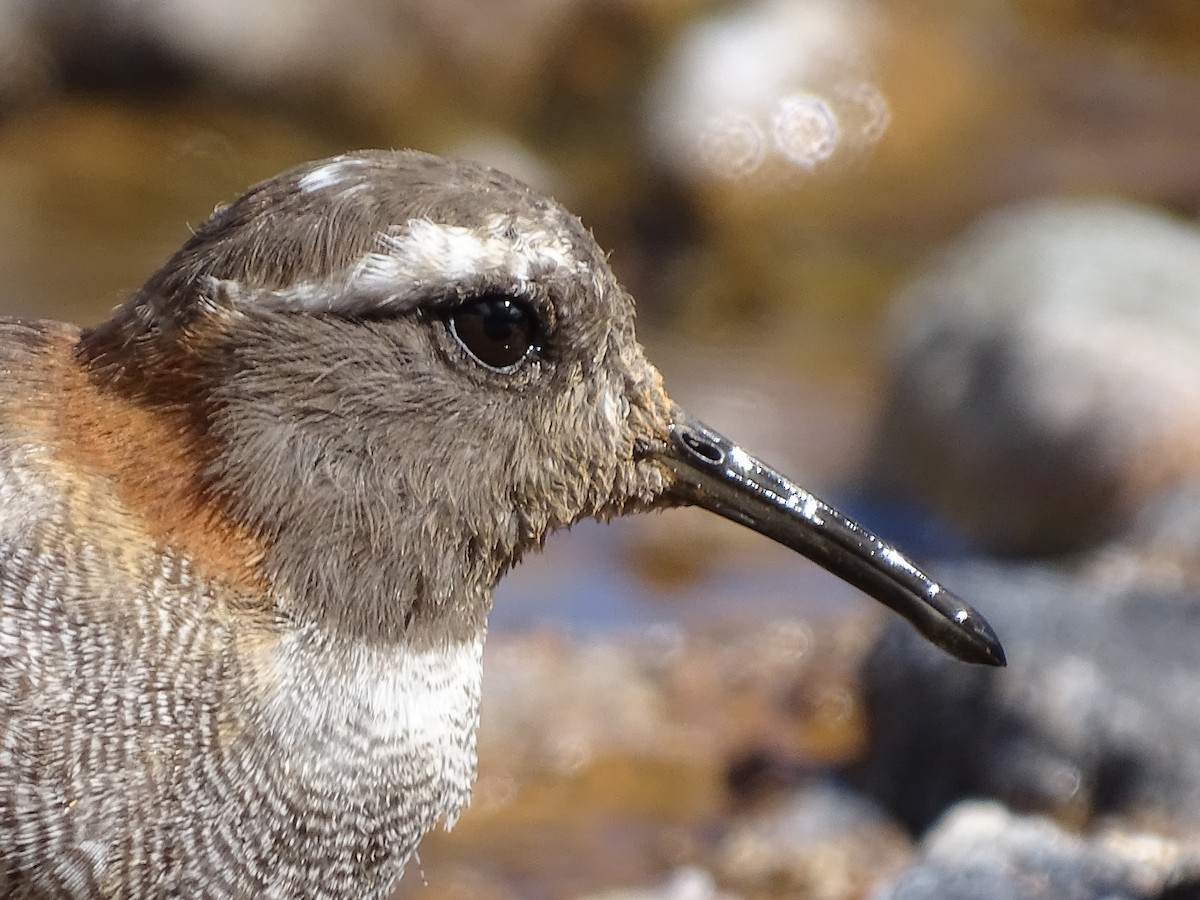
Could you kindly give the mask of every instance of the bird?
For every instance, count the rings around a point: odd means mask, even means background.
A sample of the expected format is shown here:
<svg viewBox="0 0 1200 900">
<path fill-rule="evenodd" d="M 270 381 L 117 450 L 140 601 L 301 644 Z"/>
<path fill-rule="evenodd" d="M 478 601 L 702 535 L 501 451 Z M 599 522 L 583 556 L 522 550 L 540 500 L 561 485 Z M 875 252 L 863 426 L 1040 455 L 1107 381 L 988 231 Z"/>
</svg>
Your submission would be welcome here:
<svg viewBox="0 0 1200 900">
<path fill-rule="evenodd" d="M 430 829 L 451 824 L 467 805 L 475 772 L 484 636 L 496 582 L 551 533 L 581 520 L 687 505 L 705 507 L 799 551 L 907 617 L 930 640 L 967 662 L 1005 665 L 1002 645 L 983 617 L 923 573 L 900 552 L 675 405 L 635 337 L 634 305 L 589 231 L 563 206 L 498 170 L 412 151 L 371 150 L 306 163 L 261 183 L 213 213 L 142 286 L 95 328 L 14 318 L 0 321 L 0 851 L 0 895 L 15 898 L 385 898 Z"/>
</svg>

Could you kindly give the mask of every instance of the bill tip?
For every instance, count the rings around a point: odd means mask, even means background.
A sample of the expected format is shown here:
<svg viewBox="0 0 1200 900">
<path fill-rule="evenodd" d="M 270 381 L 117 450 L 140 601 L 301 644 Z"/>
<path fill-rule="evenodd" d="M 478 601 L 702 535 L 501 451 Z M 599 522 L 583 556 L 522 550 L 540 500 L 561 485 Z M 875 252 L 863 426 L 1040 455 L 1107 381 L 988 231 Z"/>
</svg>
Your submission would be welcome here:
<svg viewBox="0 0 1200 900">
<path fill-rule="evenodd" d="M 964 633 L 970 636 L 967 641 L 959 645 L 955 655 L 966 662 L 1000 668 L 1007 667 L 1007 657 L 1001 642 L 989 625 L 977 612 L 970 616 L 972 628 Z M 960 626 L 967 624 L 960 620 Z"/>
</svg>

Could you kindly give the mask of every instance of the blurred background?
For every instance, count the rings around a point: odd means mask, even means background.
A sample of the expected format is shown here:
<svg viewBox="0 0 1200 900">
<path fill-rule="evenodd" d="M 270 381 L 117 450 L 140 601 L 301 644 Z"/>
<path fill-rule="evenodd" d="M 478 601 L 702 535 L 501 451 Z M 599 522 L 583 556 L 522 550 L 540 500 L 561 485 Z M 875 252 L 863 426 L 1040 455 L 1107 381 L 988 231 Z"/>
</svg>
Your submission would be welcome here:
<svg viewBox="0 0 1200 900">
<path fill-rule="evenodd" d="M 96 323 L 143 281 L 215 206 L 290 165 L 359 147 L 409 147 L 488 162 L 556 195 L 591 227 L 639 304 L 641 338 L 680 404 L 910 551 L 993 619 L 1011 653 L 1008 673 L 980 673 L 930 655 L 865 599 L 787 552 L 702 513 L 682 511 L 559 535 L 502 585 L 492 623 L 477 798 L 452 835 L 431 838 L 397 896 L 443 898 L 1200 896 L 1200 704 L 1191 703 L 1198 656 L 1196 467 L 1200 462 L 1200 10 L 1194 0 L 203 0 L 0 0 L 0 313 Z"/>
</svg>

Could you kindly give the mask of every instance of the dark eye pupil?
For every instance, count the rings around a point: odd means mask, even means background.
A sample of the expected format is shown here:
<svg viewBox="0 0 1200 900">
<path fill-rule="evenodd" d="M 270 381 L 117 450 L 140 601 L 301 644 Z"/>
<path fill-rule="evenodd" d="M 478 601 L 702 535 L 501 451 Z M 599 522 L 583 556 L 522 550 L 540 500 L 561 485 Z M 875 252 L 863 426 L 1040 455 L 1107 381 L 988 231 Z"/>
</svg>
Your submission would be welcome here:
<svg viewBox="0 0 1200 900">
<path fill-rule="evenodd" d="M 522 361 L 534 347 L 535 323 L 534 316 L 523 303 L 505 295 L 488 295 L 468 302 L 451 313 L 448 320 L 453 334 L 462 346 L 483 365 L 493 369 L 507 369 Z"/>
</svg>

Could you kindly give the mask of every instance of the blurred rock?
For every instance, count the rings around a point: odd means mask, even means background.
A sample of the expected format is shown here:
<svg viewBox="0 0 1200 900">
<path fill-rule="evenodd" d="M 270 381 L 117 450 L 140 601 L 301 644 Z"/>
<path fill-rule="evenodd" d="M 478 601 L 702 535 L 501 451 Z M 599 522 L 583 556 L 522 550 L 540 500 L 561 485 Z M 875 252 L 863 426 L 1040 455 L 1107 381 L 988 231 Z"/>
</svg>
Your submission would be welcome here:
<svg viewBox="0 0 1200 900">
<path fill-rule="evenodd" d="M 24 106 L 28 106 L 44 97 L 52 79 L 52 64 L 32 25 L 32 19 L 21 0 L 0 0 L 0 114 L 7 113 Z"/>
<path fill-rule="evenodd" d="M 1090 0 L 1059 0 L 1049 3 L 1044 0 L 1012 0 L 1011 10 L 1024 18 L 1042 35 L 1061 41 L 1077 40 L 1082 36 L 1106 40 L 1118 47 L 1127 47 L 1135 43 L 1146 52 L 1169 55 L 1183 62 L 1194 61 L 1200 49 L 1200 7 L 1191 0 L 1139 0 L 1135 3 L 1097 3 Z"/>
<path fill-rule="evenodd" d="M 718 868 L 722 881 L 750 896 L 795 896 L 815 900 L 836 900 L 859 897 L 903 868 L 912 858 L 911 842 L 901 828 L 872 802 L 846 788 L 830 783 L 821 783 L 798 791 L 736 819 L 717 850 Z"/>
<path fill-rule="evenodd" d="M 1193 897 L 1200 886 L 1200 857 L 1195 846 L 1188 848 L 1158 837 L 1112 830 L 1089 838 L 1072 835 L 1045 818 L 1017 816 L 997 804 L 977 802 L 956 805 L 925 835 L 920 847 L 922 859 L 888 887 L 874 895 L 874 900 L 1089 900 L 1102 897 L 1111 900 L 1142 900 Z"/>
<path fill-rule="evenodd" d="M 470 122 L 493 113 L 497 122 L 528 114 L 542 102 L 565 45 L 575 42 L 589 9 L 578 0 L 512 0 L 501 5 L 455 0 L 433 4 L 412 0 L 289 0 L 161 0 L 148 4 L 117 0 L 0 0 L 0 48 L 19 48 L 0 63 L 0 99 L 5 98 L 5 76 L 35 67 L 42 79 L 68 89 L 123 91 L 141 97 L 175 96 L 193 87 L 244 99 L 269 100 L 271 107 L 321 113 L 329 126 L 373 131 L 381 137 L 413 126 L 446 140 L 471 136 Z"/>
<path fill-rule="evenodd" d="M 1014 208 L 985 219 L 944 252 L 900 293 L 887 332 L 894 362 L 890 395 L 878 441 L 875 468 L 890 487 L 905 486 L 934 501 L 988 550 L 1008 552 L 1051 552 L 1082 547 L 1115 530 L 1159 493 L 1200 469 L 1200 228 L 1144 208 L 1103 202 L 1042 202 Z"/>
<path fill-rule="evenodd" d="M 1123 567 L 1137 569 L 1142 579 L 1173 580 L 1179 583 L 1194 583 L 1200 575 L 1200 476 L 1190 472 L 1187 479 L 1154 496 L 1138 510 L 1121 534 L 1119 541 L 1106 546 L 1096 557 L 1097 565 L 1103 566 L 1114 560 Z"/>
<path fill-rule="evenodd" d="M 471 804 L 449 835 L 436 830 L 421 846 L 421 864 L 430 876 L 427 888 L 415 869 L 396 897 L 466 899 L 477 885 L 489 885 L 487 896 L 569 897 L 621 886 L 645 886 L 649 897 L 709 897 L 717 842 L 733 822 L 757 823 L 758 846 L 777 840 L 777 857 L 808 842 L 814 861 L 788 864 L 816 879 L 818 860 L 830 871 L 823 884 L 844 884 L 852 877 L 838 866 L 855 859 L 855 838 L 879 849 L 877 834 L 900 833 L 869 818 L 870 804 L 845 789 L 816 791 L 772 831 L 771 799 L 849 760 L 862 746 L 862 725 L 853 677 L 873 628 L 858 621 L 744 621 L 699 634 L 659 626 L 642 632 L 571 637 L 550 630 L 516 633 L 495 628 L 486 647 L 482 721 L 479 736 L 480 769 Z M 750 755 L 779 761 L 776 772 L 752 774 L 731 786 L 730 769 Z M 812 828 L 838 826 L 832 839 L 824 844 Z M 844 799 L 851 808 L 839 816 L 836 806 Z"/>
<path fill-rule="evenodd" d="M 870 745 L 861 773 L 861 785 L 917 833 L 955 802 L 967 796 L 993 796 L 1015 808 L 1048 813 L 1060 820 L 1086 824 L 1103 817 L 1154 827 L 1174 835 L 1200 835 L 1200 705 L 1196 699 L 1196 672 L 1200 670 L 1200 609 L 1193 584 L 1149 583 L 1142 568 L 1114 558 L 1079 574 L 1044 566 L 973 562 L 950 567 L 939 574 L 988 616 L 1008 650 L 1009 668 L 1000 671 L 964 666 L 939 653 L 906 628 L 890 626 L 863 671 Z"/>
<path fill-rule="evenodd" d="M 320 85 L 329 90 L 336 79 L 354 81 L 364 64 L 370 65 L 383 53 L 404 58 L 403 46 L 411 44 L 398 34 L 383 4 L 373 0 L 342 4 L 325 0 L 303 0 L 299 3 L 280 3 L 275 0 L 207 0 L 165 0 L 153 3 L 127 3 L 116 0 L 43 0 L 22 5 L 26 18 L 63 85 L 88 89 L 118 88 L 152 96 L 196 82 L 225 86 L 248 93 L 270 91 L 290 98 Z"/>
<path fill-rule="evenodd" d="M 680 869 L 673 873 L 665 883 L 657 887 L 608 890 L 589 894 L 579 900 L 736 900 L 736 896 L 719 890 L 712 876 L 702 869 L 691 867 Z"/>
<path fill-rule="evenodd" d="M 814 761 L 841 761 L 858 746 L 862 724 L 851 680 L 865 641 L 853 622 L 840 622 L 819 630 L 804 622 L 781 620 L 693 635 L 671 628 L 655 628 L 643 634 L 575 640 L 550 631 L 527 634 L 496 633 L 490 636 L 486 657 L 480 749 L 484 773 L 520 779 L 534 773 L 574 774 L 601 760 L 617 757 L 704 767 L 715 774 L 748 747 L 767 746 L 786 756 Z"/>
</svg>

